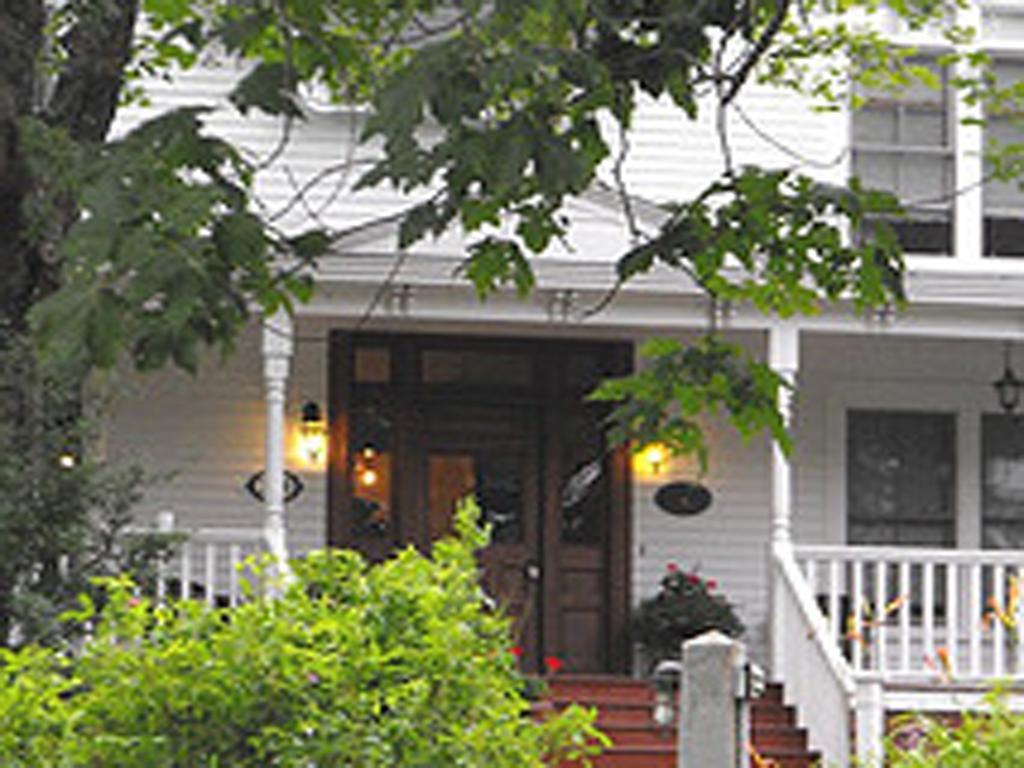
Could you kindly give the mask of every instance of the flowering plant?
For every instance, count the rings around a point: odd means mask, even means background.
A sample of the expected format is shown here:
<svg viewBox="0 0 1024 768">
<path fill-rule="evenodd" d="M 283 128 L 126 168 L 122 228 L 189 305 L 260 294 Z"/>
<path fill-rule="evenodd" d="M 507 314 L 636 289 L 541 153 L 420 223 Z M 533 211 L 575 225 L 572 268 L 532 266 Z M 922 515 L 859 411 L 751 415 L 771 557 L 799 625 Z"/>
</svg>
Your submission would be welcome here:
<svg viewBox="0 0 1024 768">
<path fill-rule="evenodd" d="M 654 596 L 641 602 L 633 615 L 632 628 L 633 638 L 644 650 L 648 659 L 652 661 L 679 657 L 681 643 L 714 628 L 734 638 L 742 635 L 744 628 L 733 607 L 724 596 L 716 592 L 717 584 L 714 579 L 703 579 L 695 571 L 685 572 L 673 564 L 669 564 L 658 591 Z"/>
</svg>

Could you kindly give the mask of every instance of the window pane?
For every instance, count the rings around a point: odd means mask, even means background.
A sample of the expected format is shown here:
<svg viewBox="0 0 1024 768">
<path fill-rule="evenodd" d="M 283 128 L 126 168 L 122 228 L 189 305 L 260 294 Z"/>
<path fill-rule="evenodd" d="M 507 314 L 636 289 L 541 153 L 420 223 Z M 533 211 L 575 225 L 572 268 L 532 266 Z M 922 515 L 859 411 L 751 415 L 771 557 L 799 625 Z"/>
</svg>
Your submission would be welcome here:
<svg viewBox="0 0 1024 768">
<path fill-rule="evenodd" d="M 609 506 L 610 464 L 601 416 L 606 411 L 593 403 L 575 409 L 563 422 L 563 442 L 561 464 L 563 473 L 561 490 L 562 540 L 576 544 L 597 545 L 603 542 L 605 511 Z"/>
<path fill-rule="evenodd" d="M 898 143 L 897 116 L 896 110 L 889 108 L 880 108 L 866 105 L 857 115 L 853 122 L 853 140 L 855 144 L 880 144 L 889 145 Z"/>
<path fill-rule="evenodd" d="M 497 385 L 507 387 L 529 387 L 532 382 L 531 358 L 528 354 L 520 353 L 465 349 L 429 349 L 423 351 L 421 376 L 424 383 L 435 384 Z"/>
<path fill-rule="evenodd" d="M 458 503 L 468 495 L 473 494 L 480 508 L 483 521 L 491 526 L 491 541 L 497 544 L 516 543 L 522 541 L 522 484 L 523 456 L 514 452 L 504 451 L 500 453 L 467 450 L 431 452 L 428 458 L 428 530 L 430 539 L 434 540 L 451 532 L 454 512 Z"/>
<path fill-rule="evenodd" d="M 355 348 L 354 355 L 354 365 L 355 371 L 354 382 L 359 383 L 388 383 L 391 379 L 391 364 L 390 347 L 368 347 L 360 346 Z"/>
<path fill-rule="evenodd" d="M 991 217 L 987 216 L 984 221 L 984 251 L 986 255 L 994 255 L 1008 257 L 1024 257 L 1024 218 Z"/>
<path fill-rule="evenodd" d="M 853 410 L 847 414 L 847 481 L 848 537 L 851 544 L 888 544 L 930 546 L 952 546 L 955 542 L 955 421 L 953 415 L 910 412 Z"/>
<path fill-rule="evenodd" d="M 942 85 L 937 89 L 916 82 L 902 91 L 890 92 L 871 90 L 864 92 L 865 106 L 852 114 L 853 172 L 866 186 L 891 192 L 909 209 L 901 222 L 893 224 L 902 246 L 908 253 L 950 255 L 952 251 L 951 213 L 955 187 L 949 91 L 946 71 L 933 60 L 915 59 L 912 63 L 930 68 Z"/>
<path fill-rule="evenodd" d="M 1017 257 L 1024 255 L 1024 243 L 1021 239 L 1021 232 L 1024 227 L 1024 217 L 1020 213 L 1024 206 L 1024 192 L 1016 181 L 1003 181 L 992 179 L 983 185 L 983 205 L 985 213 L 985 234 L 984 251 L 985 255 Z M 996 148 L 1024 141 L 1024 127 L 1019 120 L 1010 115 L 988 114 L 984 129 L 986 147 Z M 1024 79 L 1024 61 L 1004 60 L 995 61 L 994 66 L 997 86 L 1001 88 L 1012 87 Z M 988 178 L 993 172 L 986 162 L 984 177 Z"/>
<path fill-rule="evenodd" d="M 902 116 L 900 143 L 904 145 L 945 147 L 949 142 L 948 122 L 945 113 L 929 109 L 906 108 Z"/>
<path fill-rule="evenodd" d="M 380 410 L 372 406 L 354 408 L 351 414 L 349 445 L 351 480 L 354 516 L 353 531 L 354 536 L 388 536 L 393 532 L 392 515 L 393 461 L 391 422 Z"/>
<path fill-rule="evenodd" d="M 1024 417 L 1006 414 L 986 414 L 982 418 L 983 491 L 982 538 L 984 547 L 1024 549 Z"/>
</svg>

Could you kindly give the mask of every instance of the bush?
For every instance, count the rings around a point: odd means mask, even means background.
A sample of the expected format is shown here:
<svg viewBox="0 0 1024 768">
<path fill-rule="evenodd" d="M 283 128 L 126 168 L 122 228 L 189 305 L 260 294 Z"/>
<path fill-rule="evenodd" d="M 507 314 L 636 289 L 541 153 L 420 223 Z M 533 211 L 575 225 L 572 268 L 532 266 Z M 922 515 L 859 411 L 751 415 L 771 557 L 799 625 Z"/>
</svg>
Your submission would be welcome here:
<svg viewBox="0 0 1024 768">
<path fill-rule="evenodd" d="M 659 592 L 654 596 L 641 602 L 634 614 L 632 625 L 633 638 L 640 644 L 650 662 L 679 658 L 681 643 L 714 629 L 733 637 L 742 636 L 744 629 L 732 606 L 723 595 L 715 592 L 717 585 L 713 580 L 702 579 L 696 572 L 685 572 L 671 564 L 662 579 Z"/>
<path fill-rule="evenodd" d="M 352 551 L 324 551 L 294 564 L 293 578 L 279 599 L 254 598 L 234 610 L 209 608 L 189 600 L 161 608 L 136 595 L 131 582 L 121 579 L 107 581 L 108 602 L 97 618 L 88 597 L 75 620 L 96 620 L 96 633 L 73 658 L 39 647 L 0 652 L 0 764 L 6 766 L 196 767 L 201 766 L 357 766 L 361 767 L 536 766 L 596 749 L 604 738 L 591 726 L 592 714 L 574 708 L 540 723 L 531 720 L 511 648 L 509 620 L 484 608 L 473 551 L 485 542 L 468 507 L 458 514 L 459 537 L 437 542 L 429 559 L 411 549 L 373 567 Z"/>
<path fill-rule="evenodd" d="M 1024 714 L 1011 712 L 1007 703 L 1005 690 L 998 686 L 987 694 L 985 710 L 975 713 L 963 710 L 959 724 L 951 724 L 948 718 L 914 715 L 900 718 L 888 739 L 886 747 L 887 759 L 886 764 L 894 768 L 972 768 L 986 766 L 1024 766 Z"/>
</svg>

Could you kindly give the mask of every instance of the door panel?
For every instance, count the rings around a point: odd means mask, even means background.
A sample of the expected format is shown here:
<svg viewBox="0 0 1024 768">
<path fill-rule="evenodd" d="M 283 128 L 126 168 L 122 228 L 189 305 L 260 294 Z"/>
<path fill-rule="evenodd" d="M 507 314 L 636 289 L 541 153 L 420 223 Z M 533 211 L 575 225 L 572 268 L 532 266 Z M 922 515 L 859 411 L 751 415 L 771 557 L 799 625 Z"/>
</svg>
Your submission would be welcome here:
<svg viewBox="0 0 1024 768">
<path fill-rule="evenodd" d="M 523 659 L 529 668 L 536 669 L 539 662 L 537 572 L 536 565 L 539 561 L 539 542 L 537 532 L 537 442 L 533 423 L 521 415 L 496 406 L 483 419 L 479 407 L 472 409 L 476 418 L 467 422 L 465 416 L 447 421 L 445 431 L 429 431 L 423 436 L 424 477 L 428 542 L 449 532 L 456 503 L 472 493 L 480 509 L 482 520 L 491 527 L 491 543 L 479 556 L 483 588 L 496 604 L 512 618 L 517 644 L 524 649 Z M 480 430 L 481 425 L 495 428 Z"/>
</svg>

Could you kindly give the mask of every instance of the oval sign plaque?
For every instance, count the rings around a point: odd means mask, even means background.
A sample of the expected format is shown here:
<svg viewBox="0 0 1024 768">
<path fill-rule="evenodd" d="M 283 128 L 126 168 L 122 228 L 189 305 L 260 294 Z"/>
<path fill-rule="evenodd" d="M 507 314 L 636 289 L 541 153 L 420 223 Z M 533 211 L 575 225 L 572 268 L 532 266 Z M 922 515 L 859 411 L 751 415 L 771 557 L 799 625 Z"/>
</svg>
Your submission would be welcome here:
<svg viewBox="0 0 1024 768">
<path fill-rule="evenodd" d="M 663 511 L 675 516 L 694 516 L 706 510 L 712 502 L 712 493 L 705 485 L 693 482 L 674 482 L 660 487 L 655 494 L 654 498 L 655 502 Z"/>
</svg>

